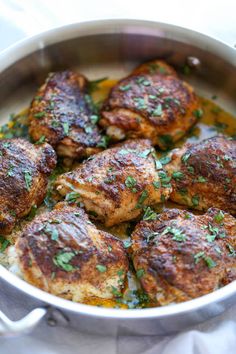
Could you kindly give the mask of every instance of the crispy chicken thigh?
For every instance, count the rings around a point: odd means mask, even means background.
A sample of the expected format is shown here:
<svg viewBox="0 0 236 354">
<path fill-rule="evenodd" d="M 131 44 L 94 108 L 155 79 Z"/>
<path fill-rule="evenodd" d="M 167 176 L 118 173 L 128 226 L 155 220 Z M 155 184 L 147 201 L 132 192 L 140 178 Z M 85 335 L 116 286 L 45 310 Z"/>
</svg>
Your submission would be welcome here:
<svg viewBox="0 0 236 354">
<path fill-rule="evenodd" d="M 56 156 L 52 147 L 48 144 L 34 145 L 23 139 L 17 138 L 19 139 L 6 139 L 0 140 L 0 234 L 6 235 L 10 233 L 14 227 L 16 221 L 29 213 L 32 206 L 41 204 L 46 194 L 47 178 L 50 173 L 56 165 Z"/>
<path fill-rule="evenodd" d="M 127 77 L 119 81 L 111 90 L 108 98 L 103 107 L 99 124 L 106 129 L 107 134 L 114 140 L 120 140 L 126 138 L 150 138 L 153 144 L 165 149 L 182 137 L 195 122 L 199 114 L 199 103 L 192 87 L 188 84 L 178 78 L 175 70 L 165 63 L 160 61 L 154 61 L 142 65 L 135 70 Z"/>
<path fill-rule="evenodd" d="M 38 141 L 43 136 L 56 150 L 59 156 L 74 158 L 80 158 L 89 156 L 101 150 L 98 146 L 101 138 L 98 128 L 93 122 L 93 118 L 97 118 L 93 114 L 90 98 L 87 93 L 87 89 L 88 83 L 85 77 L 77 73 L 69 71 L 50 73 L 45 83 L 40 88 L 31 105 L 29 117 L 30 121 L 30 127 L 29 131 L 31 136 L 34 141 Z"/>
<path fill-rule="evenodd" d="M 236 279 L 236 221 L 234 217 L 217 209 L 208 209 L 206 214 L 196 216 L 186 211 L 177 209 L 167 210 L 160 215 L 157 220 L 149 222 L 145 221 L 140 222 L 136 227 L 132 235 L 132 256 L 135 269 L 142 286 L 152 300 L 156 301 L 160 305 L 166 305 L 173 302 L 179 302 L 188 300 L 209 293 L 226 284 Z"/>
<path fill-rule="evenodd" d="M 172 160 L 169 164 L 165 166 L 167 170 L 172 177 L 172 183 L 173 189 L 170 199 L 180 204 L 186 205 L 199 210 L 206 210 L 210 207 L 216 207 L 224 210 L 236 216 L 236 141 L 222 135 L 207 139 L 194 145 L 189 144 L 185 144 L 182 148 L 174 150 L 172 156 Z"/>
<path fill-rule="evenodd" d="M 15 246 L 16 256 L 14 262 L 17 262 L 24 279 L 30 283 L 44 290 L 59 296 L 75 301 L 85 302 L 93 297 L 109 299 L 122 290 L 128 267 L 128 259 L 124 248 L 122 242 L 110 234 L 106 232 L 98 230 L 89 220 L 84 210 L 76 206 L 70 206 L 65 203 L 58 203 L 53 211 L 44 213 L 37 217 L 23 230 L 22 234 L 18 239 Z"/>
<path fill-rule="evenodd" d="M 169 183 L 170 179 L 162 168 L 149 141 L 140 139 L 129 141 L 95 155 L 91 159 L 86 161 L 79 167 L 73 171 L 60 176 L 57 180 L 55 185 L 60 194 L 65 195 L 70 192 L 79 194 L 86 210 L 94 215 L 108 226 L 133 219 L 139 216 L 145 206 L 156 204 L 168 198 L 171 188 Z"/>
</svg>

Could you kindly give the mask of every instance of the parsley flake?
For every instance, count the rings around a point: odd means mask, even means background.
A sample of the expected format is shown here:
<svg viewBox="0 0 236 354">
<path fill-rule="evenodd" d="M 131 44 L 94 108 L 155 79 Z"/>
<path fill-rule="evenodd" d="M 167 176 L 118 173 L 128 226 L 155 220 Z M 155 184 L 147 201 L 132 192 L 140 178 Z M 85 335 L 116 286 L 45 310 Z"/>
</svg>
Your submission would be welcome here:
<svg viewBox="0 0 236 354">
<path fill-rule="evenodd" d="M 30 172 L 26 170 L 25 172 L 24 170 L 24 175 L 25 183 L 27 191 L 29 191 L 31 187 L 32 183 L 32 176 Z"/>
<path fill-rule="evenodd" d="M 103 265 L 98 264 L 97 263 L 96 268 L 99 272 L 103 273 L 107 271 L 107 267 Z"/>
<path fill-rule="evenodd" d="M 157 214 L 149 207 L 148 206 L 145 210 L 145 212 L 143 216 L 143 220 L 147 220 L 145 221 L 152 220 L 156 220 L 157 218 Z"/>
<path fill-rule="evenodd" d="M 148 191 L 144 190 L 144 192 L 143 190 L 139 198 L 138 202 L 136 206 L 136 208 L 142 208 L 142 205 L 147 198 L 148 196 Z"/>
<path fill-rule="evenodd" d="M 145 270 L 141 268 L 142 269 L 138 269 L 136 272 L 136 275 L 138 279 L 142 278 L 145 274 Z"/>
<path fill-rule="evenodd" d="M 71 192 L 67 194 L 65 200 L 70 203 L 75 203 L 80 196 L 81 195 L 77 192 Z"/>
<path fill-rule="evenodd" d="M 75 270 L 76 268 L 70 264 L 69 263 L 75 256 L 76 254 L 73 252 L 60 252 L 54 256 L 53 259 L 53 263 L 58 267 L 62 269 L 67 272 Z"/>
</svg>

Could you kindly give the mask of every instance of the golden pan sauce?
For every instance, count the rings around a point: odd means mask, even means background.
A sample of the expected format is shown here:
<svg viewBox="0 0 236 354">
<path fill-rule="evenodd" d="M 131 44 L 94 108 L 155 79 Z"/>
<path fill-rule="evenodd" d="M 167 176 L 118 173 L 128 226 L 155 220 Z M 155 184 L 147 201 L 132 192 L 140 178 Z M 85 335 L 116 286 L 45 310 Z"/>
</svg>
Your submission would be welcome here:
<svg viewBox="0 0 236 354">
<path fill-rule="evenodd" d="M 200 97 L 199 97 L 203 112 L 203 115 L 184 138 L 177 142 L 174 147 L 178 147 L 187 141 L 193 143 L 213 136 L 222 133 L 231 136 L 236 136 L 236 119 L 217 105 L 217 97 L 212 96 L 213 101 Z M 97 306 L 117 308 L 128 308 L 153 307 L 158 305 L 155 303 L 151 303 L 142 291 L 137 281 L 131 266 L 129 271 L 123 294 L 123 298 L 119 298 L 114 300 L 105 300 L 94 298 L 84 302 L 88 304 Z M 100 83 L 98 88 L 92 93 L 92 97 L 95 103 L 104 101 L 107 96 L 109 91 L 118 81 L 107 79 Z M 127 222 L 110 228 L 104 228 L 104 226 L 98 223 L 95 223 L 99 228 L 107 231 L 123 240 L 129 240 L 129 231 L 133 224 Z M 27 118 L 28 108 L 17 115 L 14 120 L 6 124 L 8 132 L 14 131 L 15 122 L 18 121 L 27 126 Z M 171 208 L 175 207 L 184 209 L 184 207 L 168 201 L 165 205 L 158 205 L 154 209 L 159 212 L 166 207 Z M 11 243 L 13 243 L 16 236 L 26 221 L 22 221 L 16 228 L 16 232 L 8 237 Z M 44 206 L 43 206 L 38 209 L 37 213 L 48 209 Z M 0 138 L 6 137 L 4 133 L 0 133 Z M 3 261 L 4 265 L 7 266 L 7 262 Z M 160 156 L 161 152 L 156 151 Z M 0 238 L 0 244 L 3 242 Z"/>
</svg>

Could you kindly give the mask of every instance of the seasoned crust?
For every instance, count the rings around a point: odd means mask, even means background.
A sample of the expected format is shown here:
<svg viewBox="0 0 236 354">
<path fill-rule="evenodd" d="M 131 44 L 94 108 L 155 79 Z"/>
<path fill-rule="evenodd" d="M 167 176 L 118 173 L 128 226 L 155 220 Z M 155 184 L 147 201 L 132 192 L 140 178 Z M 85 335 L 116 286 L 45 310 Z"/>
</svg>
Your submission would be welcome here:
<svg viewBox="0 0 236 354">
<path fill-rule="evenodd" d="M 93 124 L 91 118 L 93 115 L 90 98 L 87 93 L 88 80 L 80 74 L 70 71 L 50 73 L 45 83 L 41 86 L 32 102 L 29 115 L 30 125 L 29 131 L 31 136 L 34 141 L 38 141 L 44 135 L 46 139 L 56 150 L 58 155 L 65 157 L 80 158 L 89 156 L 101 150 L 97 145 L 100 142 L 101 136 L 95 123 Z"/>
<path fill-rule="evenodd" d="M 122 138 L 147 138 L 151 140 L 153 144 L 165 149 L 174 142 L 181 138 L 196 121 L 196 112 L 199 108 L 199 103 L 192 87 L 188 84 L 178 78 L 174 70 L 166 64 L 165 74 L 158 72 L 149 70 L 151 63 L 147 63 L 142 65 L 127 77 L 119 81 L 111 90 L 108 98 L 103 107 L 99 124 L 103 127 L 107 128 L 107 134 L 111 136 L 114 140 L 119 140 Z M 155 65 L 156 61 L 152 64 Z"/>
<path fill-rule="evenodd" d="M 6 235 L 11 232 L 18 218 L 20 218 L 28 214 L 32 206 L 41 204 L 46 194 L 47 181 L 47 177 L 54 168 L 56 164 L 56 156 L 52 147 L 48 144 L 34 145 L 23 139 L 18 138 L 14 139 L 6 139 L 0 140 L 0 227 L 0 234 Z"/>
<path fill-rule="evenodd" d="M 106 232 L 98 230 L 89 220 L 87 215 L 84 210 L 74 205 L 70 206 L 65 203 L 58 203 L 52 212 L 46 212 L 37 217 L 23 230 L 22 235 L 18 238 L 15 247 L 18 259 L 19 266 L 25 280 L 34 285 L 44 290 L 59 296 L 75 301 L 85 301 L 92 297 L 108 299 L 113 297 L 114 289 L 117 292 L 122 290 L 123 285 L 128 268 L 128 259 L 125 251 L 122 242 L 110 234 Z"/>
<path fill-rule="evenodd" d="M 55 186 L 60 194 L 65 195 L 70 192 L 78 192 L 85 207 L 85 209 L 91 213 L 96 214 L 97 218 L 106 224 L 106 226 L 111 226 L 121 222 L 131 220 L 137 217 L 142 213 L 143 207 L 156 204 L 168 198 L 171 190 L 168 177 L 156 157 L 150 141 L 139 139 L 125 142 L 95 155 L 89 160 L 86 161 L 73 171 L 59 176 L 55 183 Z"/>
<path fill-rule="evenodd" d="M 179 302 L 188 300 L 209 293 L 226 284 L 236 279 L 236 262 L 235 258 L 236 246 L 236 221 L 232 216 L 217 209 L 208 209 L 207 214 L 201 215 L 194 215 L 186 211 L 174 209 L 164 211 L 154 222 L 142 221 L 136 227 L 132 235 L 132 257 L 134 266 L 140 280 L 142 286 L 152 300 L 156 300 L 161 305 L 166 305 L 172 302 Z"/>
<path fill-rule="evenodd" d="M 170 199 L 180 204 L 186 205 L 199 210 L 206 210 L 210 207 L 216 207 L 227 211 L 233 215 L 236 215 L 236 141 L 224 136 L 220 135 L 205 140 L 195 144 L 185 144 L 182 148 L 174 150 L 171 157 L 171 162 L 165 166 L 167 170 L 172 177 L 172 183 L 173 189 Z"/>
</svg>

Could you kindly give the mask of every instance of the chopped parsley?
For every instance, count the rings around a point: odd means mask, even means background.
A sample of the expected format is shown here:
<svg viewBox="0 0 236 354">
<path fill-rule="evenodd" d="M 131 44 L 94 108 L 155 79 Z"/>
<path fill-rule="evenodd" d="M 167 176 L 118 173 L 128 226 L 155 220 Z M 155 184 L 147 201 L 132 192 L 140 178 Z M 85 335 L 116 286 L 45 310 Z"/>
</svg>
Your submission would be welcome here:
<svg viewBox="0 0 236 354">
<path fill-rule="evenodd" d="M 194 195 L 192 198 L 192 203 L 194 207 L 197 207 L 199 204 L 199 196 L 198 195 Z"/>
<path fill-rule="evenodd" d="M 194 116 L 198 119 L 199 119 L 203 116 L 203 112 L 202 109 L 197 109 L 193 111 Z"/>
<path fill-rule="evenodd" d="M 84 130 L 87 134 L 91 134 L 93 131 L 93 127 L 91 126 L 86 126 L 85 125 Z"/>
<path fill-rule="evenodd" d="M 54 256 L 53 259 L 53 263 L 58 267 L 62 269 L 67 272 L 75 270 L 76 268 L 69 263 L 75 256 L 77 254 L 74 252 L 60 252 Z"/>
<path fill-rule="evenodd" d="M 41 112 L 35 113 L 34 116 L 36 118 L 43 118 L 44 117 L 46 113 L 43 111 Z"/>
<path fill-rule="evenodd" d="M 145 270 L 141 268 L 142 269 L 138 269 L 136 272 L 136 275 L 138 279 L 142 278 L 145 274 Z"/>
<path fill-rule="evenodd" d="M 220 210 L 214 217 L 214 221 L 218 223 L 221 223 L 224 219 L 224 213 Z"/>
<path fill-rule="evenodd" d="M 58 240 L 59 235 L 58 231 L 54 226 L 53 229 L 50 225 L 46 225 L 46 228 L 45 226 L 44 231 L 45 233 L 50 235 L 51 239 L 51 240 L 56 241 Z"/>
<path fill-rule="evenodd" d="M 8 169 L 7 176 L 12 177 L 14 177 L 15 173 L 14 175 L 14 167 L 15 166 L 11 165 L 10 166 Z"/>
<path fill-rule="evenodd" d="M 159 189 L 161 184 L 160 183 L 159 181 L 155 181 L 152 183 L 155 189 Z"/>
<path fill-rule="evenodd" d="M 161 186 L 164 188 L 170 188 L 171 186 L 171 184 L 169 183 L 171 179 L 171 177 L 169 177 L 165 171 L 161 171 L 158 173 L 159 179 L 160 177 Z"/>
<path fill-rule="evenodd" d="M 207 182 L 207 179 L 202 176 L 199 176 L 196 181 L 199 183 L 203 183 Z"/>
<path fill-rule="evenodd" d="M 148 195 L 148 191 L 144 190 L 144 192 L 143 190 L 139 198 L 138 202 L 136 206 L 136 208 L 142 208 L 142 206 L 145 200 L 147 199 Z"/>
<path fill-rule="evenodd" d="M 99 272 L 103 273 L 107 271 L 107 267 L 103 265 L 98 264 L 97 263 L 96 268 Z"/>
<path fill-rule="evenodd" d="M 35 142 L 35 145 L 41 144 L 45 142 L 46 137 L 43 135 L 42 135 L 39 140 Z"/>
<path fill-rule="evenodd" d="M 5 236 L 0 235 L 0 244 L 1 242 L 0 252 L 4 253 L 3 252 L 7 249 L 6 248 L 12 243 L 4 237 Z"/>
<path fill-rule="evenodd" d="M 186 153 L 182 156 L 181 160 L 186 164 L 187 161 L 191 155 L 190 153 Z"/>
<path fill-rule="evenodd" d="M 81 195 L 77 192 L 71 192 L 67 194 L 65 200 L 70 203 L 75 203 L 80 196 Z"/>
<path fill-rule="evenodd" d="M 30 172 L 26 170 L 25 169 L 24 174 L 25 183 L 27 191 L 29 191 L 31 187 L 32 183 L 32 176 Z"/>
<path fill-rule="evenodd" d="M 180 180 L 184 178 L 184 174 L 180 171 L 174 171 L 172 175 L 172 179 L 173 178 L 176 180 Z"/>
<path fill-rule="evenodd" d="M 69 123 L 67 122 L 63 122 L 62 125 L 64 133 L 66 136 L 69 134 Z"/>
<path fill-rule="evenodd" d="M 145 221 L 152 220 L 156 220 L 157 216 L 157 214 L 149 207 L 148 206 L 145 210 L 145 212 L 143 216 L 143 220 L 147 220 Z"/>
<path fill-rule="evenodd" d="M 172 234 L 173 235 L 172 239 L 175 241 L 179 242 L 183 242 L 186 241 L 187 237 L 183 232 L 183 231 L 177 228 L 178 227 L 168 226 L 162 233 L 162 235 L 164 235 L 168 233 Z"/>
<path fill-rule="evenodd" d="M 96 124 L 98 122 L 99 118 L 99 116 L 94 114 L 95 115 L 91 115 L 90 118 L 91 122 L 94 124 Z"/>
<path fill-rule="evenodd" d="M 198 252 L 198 253 L 194 255 L 194 261 L 196 265 L 200 260 L 200 259 L 204 257 L 205 253 L 204 251 L 202 251 Z"/>
<path fill-rule="evenodd" d="M 162 105 L 160 104 L 159 103 L 152 113 L 154 116 L 161 116 L 163 112 L 162 109 Z"/>
<path fill-rule="evenodd" d="M 138 97 L 134 97 L 134 99 L 133 99 L 135 103 L 135 105 L 139 110 L 143 110 L 147 109 L 147 106 L 144 98 Z"/>
<path fill-rule="evenodd" d="M 188 173 L 189 172 L 192 174 L 196 173 L 195 172 L 194 167 L 192 166 L 187 166 Z"/>
<path fill-rule="evenodd" d="M 26 219 L 29 221 L 30 221 L 35 217 L 37 210 L 37 206 L 36 204 L 32 206 L 30 211 Z"/>
<path fill-rule="evenodd" d="M 132 242 L 129 238 L 128 240 L 123 241 L 124 248 L 129 248 L 131 246 Z"/>
<path fill-rule="evenodd" d="M 111 290 L 113 295 L 116 297 L 122 297 L 122 293 L 116 288 L 117 287 L 111 286 Z"/>
<path fill-rule="evenodd" d="M 204 251 L 200 251 L 200 252 L 194 255 L 194 261 L 196 265 L 200 260 L 201 259 L 203 259 L 208 267 L 210 269 L 216 266 L 216 262 L 210 257 L 205 255 L 205 252 Z"/>
<path fill-rule="evenodd" d="M 172 159 L 168 156 L 165 156 L 161 157 L 159 161 L 160 161 L 162 165 L 164 165 L 168 164 L 171 160 Z"/>
<path fill-rule="evenodd" d="M 137 183 L 136 179 L 131 176 L 128 176 L 125 181 L 125 183 L 126 187 L 132 190 L 132 192 L 136 193 L 137 191 L 137 189 L 135 187 Z"/>
<path fill-rule="evenodd" d="M 226 245 L 229 250 L 229 255 L 235 257 L 236 257 L 236 250 L 235 250 L 233 246 L 232 248 L 232 245 L 228 243 Z"/>
<path fill-rule="evenodd" d="M 210 269 L 216 266 L 216 263 L 211 257 L 207 256 L 205 258 L 204 256 L 204 261 L 205 261 L 209 269 Z"/>
<path fill-rule="evenodd" d="M 210 223 L 207 224 L 209 225 L 203 228 L 207 228 L 209 230 L 210 234 L 209 235 L 208 233 L 206 237 L 208 242 L 213 242 L 217 236 L 219 238 L 224 238 L 226 236 L 224 231 L 221 231 L 221 233 L 219 228 L 214 226 Z"/>
<path fill-rule="evenodd" d="M 131 84 L 127 84 L 127 85 L 120 86 L 119 89 L 121 91 L 127 91 L 131 88 Z"/>
<path fill-rule="evenodd" d="M 152 149 L 147 149 L 141 152 L 138 152 L 138 156 L 143 158 L 147 158 L 147 157 L 152 151 Z"/>
<path fill-rule="evenodd" d="M 105 135 L 104 136 L 103 135 L 97 145 L 97 147 L 105 148 L 105 150 L 108 146 L 110 139 L 110 137 Z"/>
</svg>

